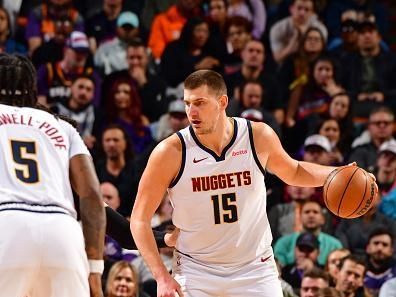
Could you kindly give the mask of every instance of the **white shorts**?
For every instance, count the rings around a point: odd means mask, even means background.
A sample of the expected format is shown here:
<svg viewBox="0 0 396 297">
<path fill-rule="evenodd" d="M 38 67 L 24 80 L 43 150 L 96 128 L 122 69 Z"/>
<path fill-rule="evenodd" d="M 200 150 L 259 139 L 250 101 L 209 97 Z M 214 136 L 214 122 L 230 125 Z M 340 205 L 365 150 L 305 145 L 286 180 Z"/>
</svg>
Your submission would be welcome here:
<svg viewBox="0 0 396 297">
<path fill-rule="evenodd" d="M 279 274 L 274 259 L 273 255 L 264 258 L 259 257 L 253 261 L 240 266 L 231 268 L 217 265 L 205 265 L 195 260 L 188 256 L 175 251 L 174 255 L 173 270 L 173 275 L 176 280 L 181 286 L 185 297 L 243 297 L 248 296 L 271 297 L 283 297 Z"/>
<path fill-rule="evenodd" d="M 85 251 L 82 229 L 79 223 L 70 215 L 55 213 L 41 213 L 17 210 L 5 210 L 0 212 L 0 227 L 1 231 L 0 242 L 0 296 L 33 297 L 68 297 L 72 296 L 89 297 L 88 277 L 89 273 L 87 257 Z"/>
</svg>

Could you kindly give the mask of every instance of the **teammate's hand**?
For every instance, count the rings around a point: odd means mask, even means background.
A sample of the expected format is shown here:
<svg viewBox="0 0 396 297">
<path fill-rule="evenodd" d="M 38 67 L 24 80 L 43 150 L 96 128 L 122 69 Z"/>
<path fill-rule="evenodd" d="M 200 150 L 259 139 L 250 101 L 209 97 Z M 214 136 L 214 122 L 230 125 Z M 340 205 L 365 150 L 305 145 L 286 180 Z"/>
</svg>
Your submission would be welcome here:
<svg viewBox="0 0 396 297">
<path fill-rule="evenodd" d="M 175 228 L 172 232 L 168 233 L 166 233 L 164 238 L 165 244 L 169 247 L 174 247 L 178 238 L 180 231 L 180 229 L 179 228 Z"/>
<path fill-rule="evenodd" d="M 157 297 L 184 297 L 183 293 L 179 284 L 170 274 L 168 274 L 162 278 L 157 280 Z"/>
<path fill-rule="evenodd" d="M 101 280 L 101 274 L 97 273 L 91 273 L 90 272 L 89 277 L 90 295 L 92 297 L 103 297 L 102 285 Z"/>
</svg>

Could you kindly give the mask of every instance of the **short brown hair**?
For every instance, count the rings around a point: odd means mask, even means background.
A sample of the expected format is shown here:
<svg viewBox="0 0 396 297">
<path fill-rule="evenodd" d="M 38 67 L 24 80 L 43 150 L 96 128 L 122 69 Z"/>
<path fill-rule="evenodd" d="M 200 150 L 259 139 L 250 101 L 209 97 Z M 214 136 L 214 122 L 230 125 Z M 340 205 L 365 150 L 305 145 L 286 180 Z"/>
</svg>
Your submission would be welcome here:
<svg viewBox="0 0 396 297">
<path fill-rule="evenodd" d="M 227 90 L 225 82 L 222 76 L 218 73 L 212 70 L 199 70 L 194 72 L 187 77 L 184 82 L 184 88 L 190 90 L 198 88 L 202 86 L 206 86 L 216 94 L 216 96 L 225 95 L 227 94 Z"/>
<path fill-rule="evenodd" d="M 330 282 L 330 278 L 328 274 L 323 270 L 315 267 L 311 269 L 304 273 L 303 278 L 324 279 L 323 280 L 328 283 Z"/>
</svg>

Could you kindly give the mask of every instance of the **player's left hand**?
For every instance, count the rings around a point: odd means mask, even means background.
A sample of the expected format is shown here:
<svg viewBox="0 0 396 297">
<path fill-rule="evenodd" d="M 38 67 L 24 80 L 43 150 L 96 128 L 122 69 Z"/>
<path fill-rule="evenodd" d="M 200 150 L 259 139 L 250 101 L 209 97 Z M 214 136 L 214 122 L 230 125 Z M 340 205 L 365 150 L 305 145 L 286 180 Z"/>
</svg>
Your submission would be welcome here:
<svg viewBox="0 0 396 297">
<path fill-rule="evenodd" d="M 180 229 L 179 228 L 175 228 L 172 232 L 168 233 L 166 233 L 164 238 L 165 244 L 169 247 L 174 247 L 178 238 L 180 231 Z"/>
<path fill-rule="evenodd" d="M 101 280 L 101 274 L 97 273 L 90 273 L 89 276 L 88 281 L 89 279 L 90 292 L 90 296 L 93 297 L 103 297 L 103 294 Z"/>
</svg>

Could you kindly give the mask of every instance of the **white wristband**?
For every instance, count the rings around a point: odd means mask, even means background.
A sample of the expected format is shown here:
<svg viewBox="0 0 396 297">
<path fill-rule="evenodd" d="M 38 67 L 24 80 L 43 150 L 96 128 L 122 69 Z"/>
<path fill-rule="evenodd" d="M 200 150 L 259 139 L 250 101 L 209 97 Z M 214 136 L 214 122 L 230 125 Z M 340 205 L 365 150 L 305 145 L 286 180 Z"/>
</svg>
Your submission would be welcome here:
<svg viewBox="0 0 396 297">
<path fill-rule="evenodd" d="M 89 264 L 89 269 L 90 273 L 97 273 L 102 274 L 104 270 L 104 260 L 94 260 L 90 259 L 88 260 Z"/>
</svg>

